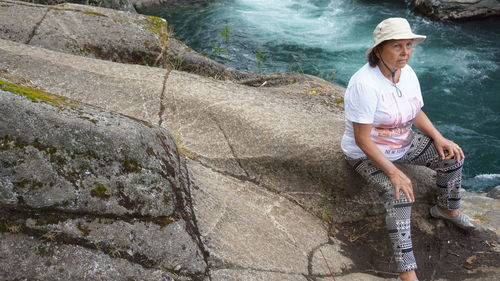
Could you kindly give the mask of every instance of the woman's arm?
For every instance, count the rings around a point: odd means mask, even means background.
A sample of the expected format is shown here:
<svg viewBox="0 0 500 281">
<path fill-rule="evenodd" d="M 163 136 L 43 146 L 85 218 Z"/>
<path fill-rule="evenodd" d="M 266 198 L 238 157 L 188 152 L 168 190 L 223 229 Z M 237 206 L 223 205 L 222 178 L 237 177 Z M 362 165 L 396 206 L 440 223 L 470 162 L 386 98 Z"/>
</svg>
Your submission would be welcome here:
<svg viewBox="0 0 500 281">
<path fill-rule="evenodd" d="M 396 199 L 399 199 L 399 194 L 402 190 L 409 202 L 414 202 L 414 197 L 411 180 L 390 161 L 389 161 L 372 140 L 370 134 L 372 128 L 372 124 L 362 124 L 353 122 L 354 135 L 356 143 L 372 162 L 384 172 L 390 179 L 393 185 Z"/>
<path fill-rule="evenodd" d="M 442 160 L 443 159 L 450 159 L 456 156 L 456 161 L 458 162 L 464 158 L 464 154 L 461 148 L 456 144 L 450 140 L 446 139 L 442 135 L 434 126 L 430 120 L 424 112 L 420 111 L 414 120 L 415 127 L 433 139 L 436 148 Z M 446 155 L 445 150 L 447 153 Z"/>
</svg>

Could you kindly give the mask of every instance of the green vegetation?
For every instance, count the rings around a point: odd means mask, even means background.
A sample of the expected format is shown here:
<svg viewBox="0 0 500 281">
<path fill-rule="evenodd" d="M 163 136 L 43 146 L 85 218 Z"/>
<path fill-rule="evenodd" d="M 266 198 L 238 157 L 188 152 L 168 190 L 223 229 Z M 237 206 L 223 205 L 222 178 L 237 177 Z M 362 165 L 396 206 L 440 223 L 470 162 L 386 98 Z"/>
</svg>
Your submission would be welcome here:
<svg viewBox="0 0 500 281">
<path fill-rule="evenodd" d="M 106 17 L 107 16 L 101 13 L 87 10 L 86 10 L 84 11 L 83 12 L 83 13 L 91 15 Z"/>
<path fill-rule="evenodd" d="M 51 10 L 65 11 L 80 12 L 86 14 L 98 16 L 107 17 L 106 15 L 101 13 L 88 10 L 81 10 L 69 8 L 59 7 L 49 6 L 48 9 Z"/>
<path fill-rule="evenodd" d="M 25 179 L 23 179 L 23 180 L 12 183 L 17 187 L 22 189 L 23 188 L 24 188 L 29 184 L 31 188 L 38 188 L 43 186 L 43 184 L 42 182 Z"/>
<path fill-rule="evenodd" d="M 133 172 L 138 172 L 141 170 L 141 166 L 137 163 L 137 161 L 129 159 L 126 155 L 124 159 L 122 162 L 123 168 L 124 166 L 125 171 L 132 173 Z"/>
<path fill-rule="evenodd" d="M 34 102 L 46 102 L 55 104 L 72 105 L 66 102 L 66 98 L 62 97 L 40 90 L 30 88 L 10 83 L 6 81 L 0 80 L 0 90 L 8 91 L 15 94 L 20 95 L 32 100 Z"/>
<path fill-rule="evenodd" d="M 98 120 L 94 119 L 84 116 L 79 116 L 79 118 L 90 121 L 91 122 L 95 124 L 99 123 L 98 122 Z"/>
<path fill-rule="evenodd" d="M 158 34 L 162 33 L 162 32 L 166 26 L 166 21 L 158 17 L 154 16 L 146 16 L 146 17 L 148 24 L 145 28 L 152 32 Z"/>
<path fill-rule="evenodd" d="M 229 28 L 228 24 L 226 24 L 224 29 L 218 31 L 220 36 L 227 42 L 228 40 L 229 42 Z"/>
<path fill-rule="evenodd" d="M 257 60 L 256 64 L 258 68 L 260 68 L 262 64 L 265 60 L 265 55 L 261 52 L 257 51 L 255 54 Z"/>
<path fill-rule="evenodd" d="M 89 228 L 85 226 L 80 223 L 77 223 L 77 227 L 82 233 L 86 238 L 89 235 L 90 231 L 90 229 Z"/>
<path fill-rule="evenodd" d="M 148 30 L 160 36 L 159 43 L 160 41 L 160 46 L 165 46 L 165 45 L 168 40 L 168 26 L 165 20 L 161 18 L 153 16 L 147 16 L 146 18 L 148 24 L 144 27 Z"/>
<path fill-rule="evenodd" d="M 161 226 L 159 227 L 164 227 L 168 225 L 173 222 L 169 217 L 164 216 L 160 216 L 159 218 L 158 216 L 158 224 Z"/>
<path fill-rule="evenodd" d="M 106 187 L 102 185 L 99 185 L 94 188 L 90 190 L 90 193 L 92 197 L 97 197 L 102 199 L 106 199 L 110 197 L 110 195 L 107 191 L 107 189 Z"/>
<path fill-rule="evenodd" d="M 218 30 L 218 32 L 220 37 L 218 38 L 222 38 L 223 42 L 218 42 L 213 45 L 212 50 L 215 53 L 219 54 L 223 53 L 227 54 L 228 53 L 228 49 L 227 47 L 229 40 L 230 33 L 228 24 L 226 24 L 224 29 Z"/>
</svg>

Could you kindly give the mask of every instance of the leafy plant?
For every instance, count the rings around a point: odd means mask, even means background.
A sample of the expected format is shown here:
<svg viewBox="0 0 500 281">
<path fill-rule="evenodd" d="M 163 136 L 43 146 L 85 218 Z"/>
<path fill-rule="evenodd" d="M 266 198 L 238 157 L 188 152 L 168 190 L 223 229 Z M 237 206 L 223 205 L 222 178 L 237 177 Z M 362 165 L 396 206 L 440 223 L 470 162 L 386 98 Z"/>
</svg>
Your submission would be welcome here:
<svg viewBox="0 0 500 281">
<path fill-rule="evenodd" d="M 227 42 L 228 40 L 229 42 L 229 28 L 228 24 L 226 24 L 224 29 L 218 31 L 220 36 Z"/>
<path fill-rule="evenodd" d="M 256 64 L 258 68 L 260 68 L 262 64 L 265 60 L 265 56 L 264 53 L 260 52 L 261 51 L 256 51 L 255 54 L 257 60 Z"/>
<path fill-rule="evenodd" d="M 228 45 L 229 37 L 230 33 L 228 24 L 226 24 L 224 29 L 218 30 L 219 36 L 222 38 L 223 42 L 221 43 L 215 43 L 212 48 L 212 51 L 217 54 L 219 54 L 223 53 L 227 54 L 228 52 L 227 43 Z"/>
</svg>

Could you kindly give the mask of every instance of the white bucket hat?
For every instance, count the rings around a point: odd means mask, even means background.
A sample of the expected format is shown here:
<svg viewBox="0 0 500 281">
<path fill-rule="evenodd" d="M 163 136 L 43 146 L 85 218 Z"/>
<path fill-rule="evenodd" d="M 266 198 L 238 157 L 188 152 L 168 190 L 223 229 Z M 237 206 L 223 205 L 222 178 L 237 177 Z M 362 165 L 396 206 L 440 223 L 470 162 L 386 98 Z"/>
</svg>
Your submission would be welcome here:
<svg viewBox="0 0 500 281">
<path fill-rule="evenodd" d="M 369 54 L 372 50 L 374 48 L 381 43 L 387 40 L 413 39 L 415 43 L 419 43 L 426 39 L 426 36 L 414 34 L 412 31 L 408 21 L 403 18 L 388 18 L 379 23 L 376 27 L 373 32 L 373 45 L 368 49 L 367 54 Z"/>
</svg>

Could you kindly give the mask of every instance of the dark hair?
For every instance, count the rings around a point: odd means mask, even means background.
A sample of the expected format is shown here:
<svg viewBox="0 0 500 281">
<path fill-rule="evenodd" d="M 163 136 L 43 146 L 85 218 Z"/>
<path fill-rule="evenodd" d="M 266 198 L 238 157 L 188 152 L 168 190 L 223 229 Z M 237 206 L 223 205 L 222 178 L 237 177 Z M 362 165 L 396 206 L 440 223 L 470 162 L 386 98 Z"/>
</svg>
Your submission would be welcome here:
<svg viewBox="0 0 500 281">
<path fill-rule="evenodd" d="M 384 41 L 382 42 L 372 49 L 370 53 L 368 53 L 367 58 L 370 66 L 373 67 L 377 66 L 380 60 L 375 53 L 378 52 L 383 48 L 383 45 L 388 41 Z"/>
</svg>

